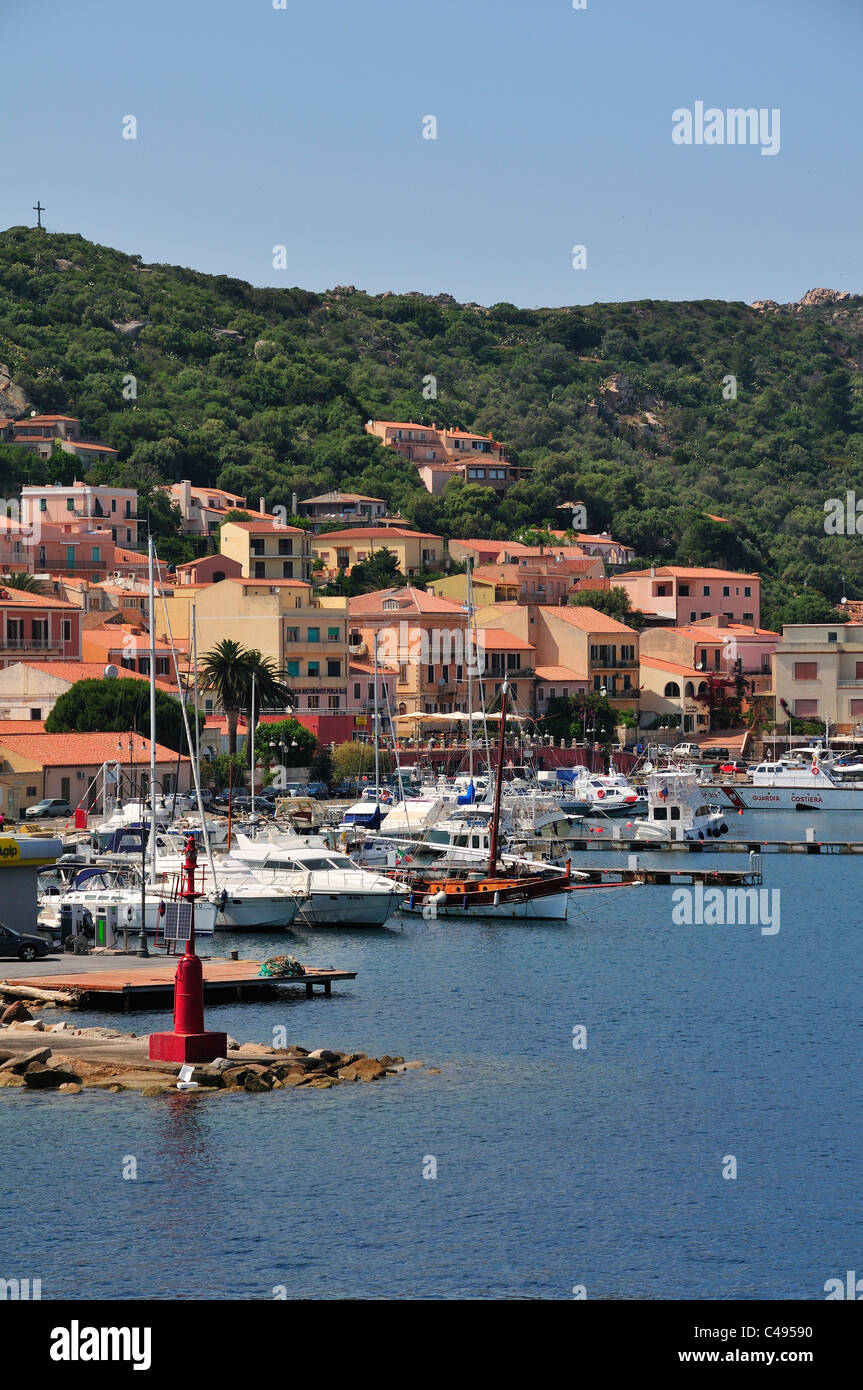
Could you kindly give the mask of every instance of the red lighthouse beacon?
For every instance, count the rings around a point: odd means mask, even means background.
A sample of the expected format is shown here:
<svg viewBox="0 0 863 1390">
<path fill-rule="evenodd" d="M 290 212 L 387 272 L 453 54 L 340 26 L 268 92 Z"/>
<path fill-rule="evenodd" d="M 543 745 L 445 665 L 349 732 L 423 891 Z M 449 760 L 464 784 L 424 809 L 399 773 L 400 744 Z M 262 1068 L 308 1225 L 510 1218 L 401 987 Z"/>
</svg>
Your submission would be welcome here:
<svg viewBox="0 0 863 1390">
<path fill-rule="evenodd" d="M 190 924 L 185 953 L 178 963 L 175 978 L 174 1027 L 172 1032 L 151 1034 L 149 1040 L 149 1059 L 177 1063 L 205 1063 L 227 1055 L 227 1034 L 222 1032 L 207 1032 L 204 1025 L 203 978 L 202 964 L 195 951 L 194 921 L 195 901 L 200 895 L 195 890 L 194 879 L 197 862 L 197 849 L 194 835 L 189 835 L 186 841 L 183 867 L 185 886 L 179 896 L 190 904 Z"/>
</svg>

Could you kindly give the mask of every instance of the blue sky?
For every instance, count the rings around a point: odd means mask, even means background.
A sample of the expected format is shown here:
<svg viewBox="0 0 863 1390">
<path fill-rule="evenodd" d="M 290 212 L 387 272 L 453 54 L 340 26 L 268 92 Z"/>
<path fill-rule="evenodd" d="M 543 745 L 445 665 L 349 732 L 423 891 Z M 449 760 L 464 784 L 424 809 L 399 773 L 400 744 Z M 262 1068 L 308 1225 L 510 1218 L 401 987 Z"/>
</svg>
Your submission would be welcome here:
<svg viewBox="0 0 863 1390">
<path fill-rule="evenodd" d="M 0 102 L 5 148 L 0 227 L 35 221 L 30 206 L 41 197 L 49 230 L 73 231 L 142 256 L 268 284 L 452 293 L 458 299 L 534 306 L 648 298 L 796 299 L 811 286 L 863 290 L 860 71 L 863 7 L 858 0 L 590 0 L 582 11 L 567 0 L 292 0 L 280 11 L 268 0 L 0 0 L 3 59 Z M 773 158 L 752 146 L 673 144 L 672 112 L 698 101 L 709 107 L 780 108 L 781 151 Z M 138 139 L 121 138 L 125 115 L 138 119 Z M 274 245 L 287 247 L 287 270 L 272 268 Z M 572 269 L 574 245 L 587 247 L 587 269 Z M 423 116 L 437 119 L 437 139 L 422 139 Z"/>
</svg>

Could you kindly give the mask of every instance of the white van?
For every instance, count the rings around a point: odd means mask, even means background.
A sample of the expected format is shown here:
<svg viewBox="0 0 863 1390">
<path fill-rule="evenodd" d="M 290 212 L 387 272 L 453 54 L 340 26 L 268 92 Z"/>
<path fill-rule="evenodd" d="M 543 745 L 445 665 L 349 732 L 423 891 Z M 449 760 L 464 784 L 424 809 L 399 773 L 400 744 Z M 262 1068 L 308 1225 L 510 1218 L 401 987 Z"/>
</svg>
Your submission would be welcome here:
<svg viewBox="0 0 863 1390">
<path fill-rule="evenodd" d="M 692 743 L 680 743 L 672 749 L 671 756 L 675 759 L 698 759 L 700 755 L 700 748 L 698 744 Z"/>
</svg>

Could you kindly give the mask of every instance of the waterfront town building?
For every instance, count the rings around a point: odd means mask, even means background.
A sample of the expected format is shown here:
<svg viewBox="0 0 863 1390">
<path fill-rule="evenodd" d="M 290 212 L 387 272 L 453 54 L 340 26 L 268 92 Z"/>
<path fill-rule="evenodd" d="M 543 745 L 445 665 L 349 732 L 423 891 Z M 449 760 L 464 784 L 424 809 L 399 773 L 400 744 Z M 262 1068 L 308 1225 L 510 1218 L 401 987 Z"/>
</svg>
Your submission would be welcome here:
<svg viewBox="0 0 863 1390">
<path fill-rule="evenodd" d="M 309 536 L 300 528 L 284 525 L 278 519 L 265 517 L 261 519 L 225 522 L 220 529 L 220 550 L 223 555 L 240 562 L 242 577 L 262 580 L 295 580 L 307 584 L 311 582 L 311 558 Z"/>
<path fill-rule="evenodd" d="M 264 498 L 260 498 L 258 510 L 246 506 L 246 497 L 214 487 L 194 487 L 189 480 L 182 480 L 166 489 L 172 503 L 178 510 L 182 519 L 182 528 L 185 535 L 206 537 L 215 535 L 229 513 L 236 511 L 246 512 L 253 521 L 267 519 L 269 514 L 265 511 Z"/>
<path fill-rule="evenodd" d="M 355 564 L 363 562 L 378 550 L 385 549 L 393 553 L 401 574 L 408 578 L 415 577 L 425 570 L 442 570 L 447 563 L 445 542 L 441 536 L 404 527 L 371 526 L 367 527 L 354 527 L 313 536 L 311 542 L 313 553 L 322 564 L 321 578 L 334 579 L 341 569 L 349 574 Z"/>
<path fill-rule="evenodd" d="M 648 569 L 618 573 L 614 579 L 614 585 L 625 588 L 633 608 L 642 611 L 651 626 L 661 625 L 679 627 L 702 620 L 725 616 L 728 621 L 756 627 L 760 622 L 760 576 L 706 567 L 652 566 Z"/>
<path fill-rule="evenodd" d="M 369 420 L 364 429 L 414 464 L 427 491 L 435 495 L 441 494 L 452 477 L 490 488 L 499 493 L 506 492 L 514 483 L 530 476 L 530 469 L 507 460 L 505 445 L 487 436 L 456 429 L 405 422 Z"/>
<path fill-rule="evenodd" d="M 773 655 L 776 704 L 775 715 L 778 725 L 785 724 L 789 716 L 801 719 L 813 718 L 828 722 L 832 733 L 863 735 L 863 623 L 819 623 L 786 625 Z"/>
<path fill-rule="evenodd" d="M 0 441 L 11 443 L 27 449 L 41 458 L 48 459 L 56 450 L 74 455 L 86 464 L 117 459 L 117 451 L 100 441 L 82 438 L 80 422 L 77 418 L 51 414 L 41 415 L 33 414 L 20 420 L 0 419 Z"/>
</svg>

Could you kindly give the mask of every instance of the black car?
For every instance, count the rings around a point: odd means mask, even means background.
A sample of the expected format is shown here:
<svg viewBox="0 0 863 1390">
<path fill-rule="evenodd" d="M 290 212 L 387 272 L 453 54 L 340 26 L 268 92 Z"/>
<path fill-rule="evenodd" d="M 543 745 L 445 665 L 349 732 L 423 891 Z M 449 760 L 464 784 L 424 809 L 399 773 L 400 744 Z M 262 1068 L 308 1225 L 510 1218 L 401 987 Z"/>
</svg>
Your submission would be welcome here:
<svg viewBox="0 0 863 1390">
<path fill-rule="evenodd" d="M 12 957 L 27 961 L 43 957 L 49 954 L 49 946 L 45 939 L 39 936 L 21 933 L 0 924 L 0 957 Z"/>
</svg>

